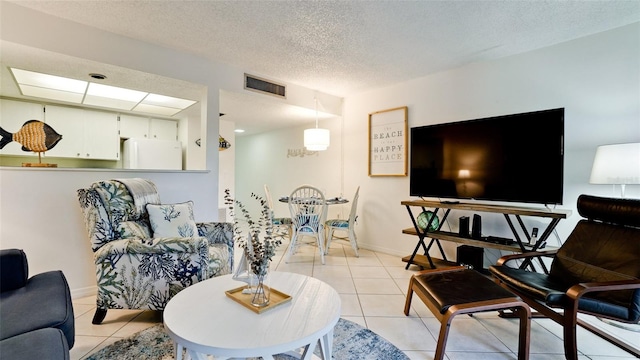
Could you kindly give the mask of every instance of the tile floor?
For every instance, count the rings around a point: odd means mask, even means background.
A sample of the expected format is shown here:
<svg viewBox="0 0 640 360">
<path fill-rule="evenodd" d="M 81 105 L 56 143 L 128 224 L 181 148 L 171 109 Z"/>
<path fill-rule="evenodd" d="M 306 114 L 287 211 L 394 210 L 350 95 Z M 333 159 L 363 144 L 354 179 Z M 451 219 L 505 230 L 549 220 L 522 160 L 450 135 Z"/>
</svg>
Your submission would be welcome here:
<svg viewBox="0 0 640 360">
<path fill-rule="evenodd" d="M 405 265 L 399 257 L 361 249 L 359 258 L 354 257 L 352 249 L 346 242 L 334 241 L 323 266 L 316 248 L 303 245 L 288 265 L 284 260 L 284 245 L 273 260 L 276 270 L 299 273 L 317 278 L 328 283 L 340 293 L 342 300 L 342 317 L 360 324 L 381 335 L 402 350 L 412 359 L 434 359 L 439 323 L 419 299 L 414 297 L 410 317 L 403 314 L 405 296 L 410 276 L 419 268 L 404 270 Z M 501 319 L 493 312 L 478 314 L 473 317 L 459 316 L 454 319 L 446 348 L 446 356 L 449 360 L 472 359 L 516 359 L 518 323 L 516 319 Z M 95 310 L 95 297 L 74 299 L 74 308 L 76 319 L 76 341 L 71 353 L 71 359 L 81 359 L 122 338 L 162 322 L 160 312 L 129 310 L 110 310 L 102 325 L 92 325 L 91 321 Z M 530 359 L 564 360 L 561 327 L 547 319 L 534 319 L 532 323 Z M 578 346 L 582 359 L 607 360 L 636 359 L 632 355 L 610 344 L 589 332 L 579 328 Z M 621 335 L 633 344 L 640 344 L 640 332 L 622 331 Z"/>
</svg>

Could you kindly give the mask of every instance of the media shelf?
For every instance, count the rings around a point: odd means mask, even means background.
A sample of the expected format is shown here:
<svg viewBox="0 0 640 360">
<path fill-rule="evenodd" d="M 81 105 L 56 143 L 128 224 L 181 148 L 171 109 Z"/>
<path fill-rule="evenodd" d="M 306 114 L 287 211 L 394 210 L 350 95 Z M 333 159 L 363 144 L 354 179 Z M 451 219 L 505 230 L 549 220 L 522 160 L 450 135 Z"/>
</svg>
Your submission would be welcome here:
<svg viewBox="0 0 640 360">
<path fill-rule="evenodd" d="M 538 250 L 540 246 L 544 244 L 561 219 L 566 219 L 572 212 L 568 210 L 554 210 L 539 208 L 457 202 L 445 202 L 425 200 L 408 200 L 401 202 L 407 209 L 414 227 L 401 230 L 403 234 L 417 236 L 419 240 L 412 254 L 404 257 L 402 260 L 407 263 L 406 270 L 412 263 L 425 268 L 436 268 L 439 264 L 451 265 L 455 263 L 448 260 L 439 241 L 445 241 L 474 246 L 518 253 Z M 503 214 L 514 237 L 514 244 L 503 244 L 463 237 L 455 233 L 440 230 L 451 210 L 463 210 L 467 211 Z M 512 217 L 516 220 L 528 244 L 531 236 L 521 217 L 526 216 L 542 218 L 548 218 L 550 221 L 535 244 L 530 247 L 525 245 L 513 222 Z M 435 231 L 426 232 L 418 227 L 412 208 L 417 208 L 422 212 L 432 208 L 434 213 L 442 213 L 439 228 Z M 439 248 L 442 259 L 431 258 L 429 251 L 434 244 Z M 522 268 L 532 266 L 531 261 L 525 261 L 521 264 Z M 417 254 L 422 246 L 425 255 Z M 431 239 L 428 246 L 424 243 L 427 238 Z M 546 266 L 540 262 L 542 269 L 546 272 Z M 545 250 L 556 249 L 552 247 L 545 247 Z"/>
<path fill-rule="evenodd" d="M 490 248 L 506 251 L 518 252 L 522 252 L 517 243 L 510 245 L 501 244 L 492 242 L 461 237 L 456 233 L 440 231 L 433 232 L 428 232 L 424 235 L 429 238 L 433 238 L 441 240 L 479 247 Z M 413 228 L 402 229 L 402 234 L 418 235 L 417 231 Z M 545 247 L 545 249 L 553 249 L 555 248 Z M 524 247 L 527 251 L 531 250 Z"/>
</svg>

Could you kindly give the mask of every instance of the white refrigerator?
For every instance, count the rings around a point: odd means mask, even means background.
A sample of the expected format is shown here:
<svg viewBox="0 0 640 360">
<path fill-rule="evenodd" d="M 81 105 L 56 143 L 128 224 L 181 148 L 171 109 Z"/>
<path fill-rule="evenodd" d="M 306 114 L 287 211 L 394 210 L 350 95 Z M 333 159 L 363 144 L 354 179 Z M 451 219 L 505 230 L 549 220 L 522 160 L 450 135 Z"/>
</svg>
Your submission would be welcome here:
<svg viewBox="0 0 640 360">
<path fill-rule="evenodd" d="M 123 142 L 123 169 L 148 169 L 171 170 L 182 170 L 182 147 L 180 141 L 164 140 L 137 138 L 131 138 Z"/>
</svg>

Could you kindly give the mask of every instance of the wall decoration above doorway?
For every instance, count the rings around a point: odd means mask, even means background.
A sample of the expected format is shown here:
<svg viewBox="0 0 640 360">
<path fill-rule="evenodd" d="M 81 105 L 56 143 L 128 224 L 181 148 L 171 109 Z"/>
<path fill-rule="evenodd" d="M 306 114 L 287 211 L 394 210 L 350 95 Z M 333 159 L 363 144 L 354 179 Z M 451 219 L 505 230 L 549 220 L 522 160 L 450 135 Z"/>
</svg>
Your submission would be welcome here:
<svg viewBox="0 0 640 360">
<path fill-rule="evenodd" d="M 374 112 L 369 114 L 369 155 L 368 176 L 407 176 L 407 118 L 408 108 L 405 106 L 396 108 Z"/>
<path fill-rule="evenodd" d="M 305 148 L 302 148 L 298 149 L 288 149 L 287 152 L 287 158 L 292 157 L 302 157 L 314 155 L 318 156 L 318 151 L 312 151 L 308 150 Z"/>
</svg>

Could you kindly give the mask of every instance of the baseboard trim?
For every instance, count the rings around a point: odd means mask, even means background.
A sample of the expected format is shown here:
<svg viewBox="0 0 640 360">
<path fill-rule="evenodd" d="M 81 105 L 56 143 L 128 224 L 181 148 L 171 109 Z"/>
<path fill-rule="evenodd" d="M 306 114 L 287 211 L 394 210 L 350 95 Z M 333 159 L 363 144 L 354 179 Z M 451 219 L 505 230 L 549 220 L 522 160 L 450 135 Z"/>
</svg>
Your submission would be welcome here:
<svg viewBox="0 0 640 360">
<path fill-rule="evenodd" d="M 397 249 L 391 249 L 383 247 L 371 245 L 371 244 L 364 243 L 358 242 L 358 247 L 367 250 L 369 250 L 382 253 L 389 255 L 395 255 L 400 257 L 399 261 L 400 263 L 401 258 L 405 256 L 407 254 L 404 252 L 400 251 Z"/>
<path fill-rule="evenodd" d="M 92 286 L 88 287 L 70 290 L 71 296 L 72 299 L 76 299 L 91 296 L 96 296 L 98 290 L 97 286 Z"/>
</svg>

